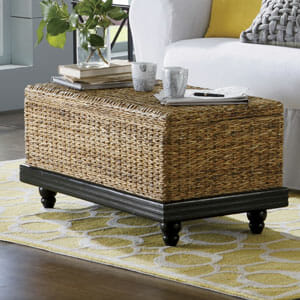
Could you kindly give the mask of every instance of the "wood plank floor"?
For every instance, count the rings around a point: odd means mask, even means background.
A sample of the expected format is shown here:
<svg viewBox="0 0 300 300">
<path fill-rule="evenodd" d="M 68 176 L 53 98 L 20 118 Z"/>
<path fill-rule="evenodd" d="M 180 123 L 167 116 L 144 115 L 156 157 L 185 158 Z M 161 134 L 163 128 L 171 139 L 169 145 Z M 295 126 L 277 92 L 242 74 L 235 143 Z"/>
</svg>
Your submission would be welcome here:
<svg viewBox="0 0 300 300">
<path fill-rule="evenodd" d="M 125 300 L 136 300 L 140 299 L 147 300 L 193 300 L 206 299 L 213 300 L 238 299 L 206 290 L 152 277 L 121 269 L 54 254 L 48 252 L 27 247 L 4 242 L 0 242 L 0 300 L 64 299 L 74 300 L 78 299 Z M 0 113 L 0 160 L 18 159 L 24 157 L 24 138 L 23 111 Z"/>
</svg>

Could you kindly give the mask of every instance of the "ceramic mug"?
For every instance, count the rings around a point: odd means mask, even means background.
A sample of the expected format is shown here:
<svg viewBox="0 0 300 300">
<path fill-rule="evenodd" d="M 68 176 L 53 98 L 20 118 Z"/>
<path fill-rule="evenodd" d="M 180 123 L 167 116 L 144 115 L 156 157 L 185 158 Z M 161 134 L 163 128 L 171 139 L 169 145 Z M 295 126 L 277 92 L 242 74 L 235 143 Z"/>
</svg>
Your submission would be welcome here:
<svg viewBox="0 0 300 300">
<path fill-rule="evenodd" d="M 152 91 L 155 85 L 156 81 L 156 77 L 157 65 L 153 63 L 143 62 L 133 62 L 131 65 L 132 70 L 132 74 L 133 86 L 136 91 L 145 92 L 147 92 Z"/>
<path fill-rule="evenodd" d="M 187 69 L 180 67 L 165 67 L 163 70 L 163 85 L 164 97 L 167 98 L 183 98 L 185 93 L 186 88 L 188 79 L 188 69 Z"/>
</svg>

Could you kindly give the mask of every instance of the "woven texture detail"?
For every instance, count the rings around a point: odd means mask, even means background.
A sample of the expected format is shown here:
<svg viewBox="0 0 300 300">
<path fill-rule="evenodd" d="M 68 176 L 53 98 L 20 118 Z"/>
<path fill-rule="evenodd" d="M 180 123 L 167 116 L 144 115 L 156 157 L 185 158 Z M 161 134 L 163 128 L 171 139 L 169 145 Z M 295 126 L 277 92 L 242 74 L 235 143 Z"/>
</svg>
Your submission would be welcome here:
<svg viewBox="0 0 300 300">
<path fill-rule="evenodd" d="M 166 202 L 217 195 L 272 188 L 282 186 L 282 140 L 283 128 L 282 105 L 276 101 L 251 98 L 249 105 L 193 106 L 173 107 L 160 105 L 151 93 L 138 93 L 131 89 L 98 90 L 81 92 L 72 90 L 53 84 L 41 84 L 27 87 L 25 93 L 26 158 L 29 165 L 56 172 L 157 200 Z M 153 92 L 158 92 L 159 87 Z"/>
<path fill-rule="evenodd" d="M 241 41 L 251 43 L 269 44 L 294 47 L 300 47 L 300 0 L 263 0 L 262 7 L 259 13 L 253 22 L 250 28 L 241 33 Z"/>
</svg>

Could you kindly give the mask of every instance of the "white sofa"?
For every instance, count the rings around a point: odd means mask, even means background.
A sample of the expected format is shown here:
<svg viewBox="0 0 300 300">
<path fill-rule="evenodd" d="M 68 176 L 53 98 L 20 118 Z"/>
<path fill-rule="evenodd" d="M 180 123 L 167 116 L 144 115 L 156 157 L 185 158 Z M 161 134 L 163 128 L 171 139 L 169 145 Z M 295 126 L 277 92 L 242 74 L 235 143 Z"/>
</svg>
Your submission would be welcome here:
<svg viewBox="0 0 300 300">
<path fill-rule="evenodd" d="M 281 101 L 285 107 L 284 176 L 284 185 L 293 189 L 300 189 L 300 49 L 294 48 L 240 43 L 239 39 L 229 38 L 203 38 L 209 23 L 211 4 L 211 0 L 132 0 L 130 15 L 130 21 L 137 61 L 154 62 L 158 64 L 158 77 L 161 77 L 161 70 L 163 66 L 181 66 L 189 69 L 189 84 L 197 86 L 212 88 L 228 86 L 241 86 L 248 87 L 251 95 L 273 99 Z"/>
</svg>

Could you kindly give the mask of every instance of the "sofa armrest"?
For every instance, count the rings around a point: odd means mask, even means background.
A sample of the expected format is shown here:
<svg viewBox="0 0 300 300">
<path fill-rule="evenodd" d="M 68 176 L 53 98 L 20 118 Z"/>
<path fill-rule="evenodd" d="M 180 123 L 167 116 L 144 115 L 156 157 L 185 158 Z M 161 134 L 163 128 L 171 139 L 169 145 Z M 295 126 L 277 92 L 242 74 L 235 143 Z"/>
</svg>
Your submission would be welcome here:
<svg viewBox="0 0 300 300">
<path fill-rule="evenodd" d="M 173 42 L 180 40 L 196 38 L 202 37 L 205 33 L 208 25 L 210 14 L 211 0 L 133 0 L 131 4 L 129 17 L 133 38 L 135 53 L 137 61 L 144 61 L 157 63 L 158 67 L 158 76 L 160 79 L 160 71 L 163 65 L 163 61 L 166 47 Z"/>
</svg>

